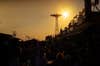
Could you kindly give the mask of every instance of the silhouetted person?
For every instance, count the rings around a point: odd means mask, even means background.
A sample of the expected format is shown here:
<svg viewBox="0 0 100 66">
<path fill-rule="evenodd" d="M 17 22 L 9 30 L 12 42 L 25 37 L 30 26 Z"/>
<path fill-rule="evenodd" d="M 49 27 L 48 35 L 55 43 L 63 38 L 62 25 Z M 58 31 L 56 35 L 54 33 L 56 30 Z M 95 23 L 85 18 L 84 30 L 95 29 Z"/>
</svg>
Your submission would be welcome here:
<svg viewBox="0 0 100 66">
<path fill-rule="evenodd" d="M 64 58 L 64 51 L 62 50 L 58 52 L 56 58 L 56 66 L 64 66 L 64 61 L 65 63 Z"/>
</svg>

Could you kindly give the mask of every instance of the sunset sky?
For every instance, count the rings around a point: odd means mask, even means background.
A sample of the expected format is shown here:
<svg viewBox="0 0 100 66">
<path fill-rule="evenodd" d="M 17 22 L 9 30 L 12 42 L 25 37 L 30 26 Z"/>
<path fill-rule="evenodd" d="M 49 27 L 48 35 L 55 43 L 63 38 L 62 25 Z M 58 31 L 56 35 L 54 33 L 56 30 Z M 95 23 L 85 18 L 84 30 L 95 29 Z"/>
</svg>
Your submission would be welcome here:
<svg viewBox="0 0 100 66">
<path fill-rule="evenodd" d="M 23 39 L 24 39 L 26 35 L 31 37 L 32 39 L 33 37 L 38 39 L 41 40 L 45 39 L 45 36 L 49 35 L 53 35 L 54 33 L 55 23 L 53 22 L 55 22 L 54 18 L 50 16 L 50 14 L 57 13 L 63 14 L 61 13 L 66 12 L 70 13 L 69 14 L 69 16 L 65 19 L 64 17 L 60 17 L 59 20 L 59 27 L 63 29 L 65 27 L 66 27 L 74 15 L 75 16 L 80 11 L 83 9 L 84 2 L 83 1 L 85 0 L 2 0 L 2 1 L 0 0 L 0 33 L 3 33 L 12 34 L 13 31 L 16 31 L 17 32 L 17 36 Z"/>
</svg>

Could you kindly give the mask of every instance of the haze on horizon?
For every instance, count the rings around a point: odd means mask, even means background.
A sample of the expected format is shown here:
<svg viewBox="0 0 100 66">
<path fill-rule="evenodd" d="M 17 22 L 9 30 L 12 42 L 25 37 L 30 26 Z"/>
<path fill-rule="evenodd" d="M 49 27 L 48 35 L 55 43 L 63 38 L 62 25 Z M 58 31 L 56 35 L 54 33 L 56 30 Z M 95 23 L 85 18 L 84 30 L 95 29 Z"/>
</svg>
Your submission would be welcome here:
<svg viewBox="0 0 100 66">
<path fill-rule="evenodd" d="M 63 29 L 67 26 L 71 19 L 80 11 L 84 8 L 83 5 L 84 7 L 84 3 L 83 1 L 85 0 L 0 0 L 0 33 L 3 33 L 12 34 L 13 31 L 16 31 L 17 32 L 17 36 L 23 39 L 25 38 L 25 34 L 26 35 L 32 38 L 36 38 L 40 40 L 46 39 L 45 38 L 45 36 L 49 35 L 53 35 L 54 33 L 55 24 L 54 21 L 55 21 L 53 17 L 50 16 L 50 14 L 55 13 L 61 13 L 65 11 L 69 12 L 69 17 L 65 19 L 62 18 L 64 17 L 59 18 L 59 27 Z"/>
</svg>

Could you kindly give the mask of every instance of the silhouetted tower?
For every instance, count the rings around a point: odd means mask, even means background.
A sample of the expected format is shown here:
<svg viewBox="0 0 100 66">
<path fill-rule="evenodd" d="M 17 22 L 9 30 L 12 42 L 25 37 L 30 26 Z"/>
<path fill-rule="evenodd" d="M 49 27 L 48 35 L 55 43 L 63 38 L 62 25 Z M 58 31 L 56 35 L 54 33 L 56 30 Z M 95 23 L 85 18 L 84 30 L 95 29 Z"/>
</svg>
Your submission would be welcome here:
<svg viewBox="0 0 100 66">
<path fill-rule="evenodd" d="M 55 17 L 55 37 L 59 32 L 59 30 L 58 19 L 61 15 L 59 14 L 52 14 L 49 16 Z"/>
</svg>

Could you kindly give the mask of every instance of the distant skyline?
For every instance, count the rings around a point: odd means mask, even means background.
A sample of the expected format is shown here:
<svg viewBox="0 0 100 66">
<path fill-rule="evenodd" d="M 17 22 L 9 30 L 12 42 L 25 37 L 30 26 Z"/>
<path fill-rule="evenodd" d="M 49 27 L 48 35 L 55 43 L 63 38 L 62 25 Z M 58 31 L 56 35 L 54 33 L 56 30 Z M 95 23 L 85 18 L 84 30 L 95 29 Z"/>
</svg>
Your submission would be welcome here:
<svg viewBox="0 0 100 66">
<path fill-rule="evenodd" d="M 55 13 L 60 13 L 65 12 L 63 11 L 69 12 L 69 17 L 65 19 L 62 17 L 59 18 L 59 27 L 63 29 L 63 28 L 67 26 L 71 19 L 80 11 L 84 8 L 84 0 L 0 0 L 0 33 L 12 34 L 13 31 L 16 31 L 17 32 L 17 36 L 20 38 L 24 39 L 26 34 L 28 36 L 30 36 L 28 37 L 35 38 L 41 40 L 45 39 L 45 36 L 49 35 L 53 35 L 54 33 L 55 24 L 54 22 L 54 18 L 50 16 L 50 14 Z"/>
</svg>

